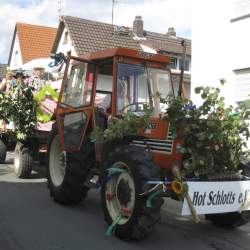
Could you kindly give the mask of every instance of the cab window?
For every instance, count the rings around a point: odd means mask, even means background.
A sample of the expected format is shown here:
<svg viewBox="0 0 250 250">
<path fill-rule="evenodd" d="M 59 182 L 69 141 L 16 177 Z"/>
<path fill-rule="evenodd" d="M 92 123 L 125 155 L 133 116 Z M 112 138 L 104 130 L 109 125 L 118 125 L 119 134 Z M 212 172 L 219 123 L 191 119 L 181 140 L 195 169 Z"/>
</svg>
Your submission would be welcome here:
<svg viewBox="0 0 250 250">
<path fill-rule="evenodd" d="M 93 79 L 94 74 L 92 65 L 91 65 L 87 63 L 77 63 L 72 65 L 71 70 L 67 80 L 64 86 L 64 90 L 62 98 L 61 103 L 75 108 L 85 106 L 87 106 L 91 104 L 92 93 L 93 87 Z"/>
</svg>

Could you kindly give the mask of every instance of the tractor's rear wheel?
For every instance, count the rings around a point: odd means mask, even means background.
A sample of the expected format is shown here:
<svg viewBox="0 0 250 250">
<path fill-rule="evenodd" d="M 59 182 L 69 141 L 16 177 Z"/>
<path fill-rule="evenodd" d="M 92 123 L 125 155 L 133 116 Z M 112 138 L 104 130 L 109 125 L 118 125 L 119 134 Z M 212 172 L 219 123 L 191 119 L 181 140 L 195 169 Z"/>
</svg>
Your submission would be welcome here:
<svg viewBox="0 0 250 250">
<path fill-rule="evenodd" d="M 81 202 L 87 196 L 88 188 L 84 186 L 84 182 L 87 176 L 88 172 L 86 165 L 81 164 L 81 161 L 75 157 L 73 153 L 69 153 L 62 150 L 60 143 L 60 138 L 55 129 L 53 129 L 50 136 L 48 148 L 47 169 L 48 187 L 52 196 L 56 202 L 63 204 L 77 204 Z M 82 154 L 82 156 L 87 162 L 87 155 Z"/>
<path fill-rule="evenodd" d="M 7 148 L 4 142 L 0 139 L 0 164 L 3 164 L 5 162 L 6 158 Z"/>
<path fill-rule="evenodd" d="M 160 172 L 158 167 L 153 163 L 152 158 L 149 153 L 137 147 L 131 146 L 122 146 L 117 148 L 107 156 L 107 161 L 103 164 L 102 173 L 102 180 L 103 182 L 101 192 L 102 204 L 104 212 L 105 221 L 110 225 L 116 221 L 118 222 L 114 232 L 117 237 L 123 239 L 128 240 L 132 239 L 139 240 L 151 233 L 155 225 L 160 219 L 160 209 L 163 203 L 163 199 L 158 197 L 153 199 L 151 208 L 146 206 L 146 201 L 150 194 L 145 195 L 141 195 L 149 189 L 148 180 L 160 180 Z"/>
<path fill-rule="evenodd" d="M 17 177 L 22 178 L 29 178 L 31 174 L 32 170 L 32 165 L 33 159 L 31 153 L 31 152 L 28 147 L 24 144 L 20 142 L 17 142 L 15 149 L 14 158 L 14 171 Z"/>
</svg>

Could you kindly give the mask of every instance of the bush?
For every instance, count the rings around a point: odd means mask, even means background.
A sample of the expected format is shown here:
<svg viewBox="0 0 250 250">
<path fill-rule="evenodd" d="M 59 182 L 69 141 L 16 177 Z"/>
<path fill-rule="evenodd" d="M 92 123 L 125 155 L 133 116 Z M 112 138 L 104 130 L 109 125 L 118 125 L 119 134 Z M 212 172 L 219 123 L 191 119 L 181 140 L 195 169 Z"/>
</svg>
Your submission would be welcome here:
<svg viewBox="0 0 250 250">
<path fill-rule="evenodd" d="M 174 98 L 170 96 L 162 100 L 168 107 L 165 114 L 164 119 L 169 122 L 174 133 L 175 137 L 182 137 L 184 141 L 184 145 L 178 149 L 180 153 L 184 155 L 184 174 L 188 175 L 206 178 L 220 174 L 231 174 L 240 173 L 240 161 L 242 156 L 247 156 L 248 154 L 246 141 L 249 137 L 249 133 L 248 126 L 245 120 L 249 117 L 248 105 L 249 101 L 241 104 L 234 108 L 233 106 L 225 107 L 224 98 L 220 96 L 220 91 L 218 88 L 200 87 L 195 89 L 196 93 L 201 95 L 203 102 L 201 106 L 197 108 L 193 105 L 192 101 L 178 97 Z"/>
<path fill-rule="evenodd" d="M 14 92 L 8 93 L 0 93 L 0 119 L 4 120 L 7 123 L 13 123 L 14 125 L 13 131 L 17 138 L 21 140 L 26 138 L 28 134 L 32 133 L 37 121 L 36 116 L 36 110 L 38 105 L 36 101 L 35 101 L 33 97 L 32 88 L 27 86 L 20 84 L 16 88 Z"/>
</svg>

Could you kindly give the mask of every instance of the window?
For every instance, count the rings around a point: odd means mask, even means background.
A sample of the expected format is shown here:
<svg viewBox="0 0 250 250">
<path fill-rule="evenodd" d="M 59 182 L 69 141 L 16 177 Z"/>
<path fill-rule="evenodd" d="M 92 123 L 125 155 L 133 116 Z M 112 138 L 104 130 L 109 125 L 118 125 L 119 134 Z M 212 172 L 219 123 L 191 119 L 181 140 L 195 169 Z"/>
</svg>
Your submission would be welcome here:
<svg viewBox="0 0 250 250">
<path fill-rule="evenodd" d="M 74 113 L 67 113 L 62 115 L 61 118 L 62 123 L 63 121 L 64 140 L 64 144 L 66 148 L 76 148 L 80 146 L 80 144 L 87 119 L 87 115 L 83 112 L 76 112 Z"/>
<path fill-rule="evenodd" d="M 92 95 L 93 81 L 93 69 L 90 69 L 91 64 L 90 66 L 86 63 L 79 63 L 77 64 L 72 66 L 72 68 L 69 76 L 67 81 L 64 86 L 64 91 L 61 103 L 69 106 L 77 108 L 77 107 L 86 106 L 90 105 Z"/>
<path fill-rule="evenodd" d="M 17 67 L 18 65 L 18 51 L 15 51 L 14 58 L 14 67 Z"/>
<path fill-rule="evenodd" d="M 69 39 L 69 35 L 67 31 L 66 31 L 64 35 L 64 39 L 63 44 L 67 44 L 69 41 L 68 42 Z"/>
<path fill-rule="evenodd" d="M 185 61 L 184 67 L 184 71 L 190 71 L 190 62 L 187 58 Z M 182 63 L 182 59 L 180 59 L 179 62 L 179 69 L 181 70 Z"/>
<path fill-rule="evenodd" d="M 171 57 L 171 61 L 170 68 L 172 69 L 176 69 L 177 67 L 177 58 L 173 57 Z"/>
<path fill-rule="evenodd" d="M 142 112 L 145 104 L 146 104 L 154 108 L 156 114 L 161 109 L 161 105 L 160 100 L 158 93 L 163 97 L 165 97 L 169 94 L 173 94 L 173 91 L 171 83 L 170 75 L 169 71 L 155 68 L 150 68 L 144 67 L 140 65 L 133 65 L 120 63 L 118 66 L 117 89 L 117 112 L 120 113 L 131 111 L 132 112 Z"/>
<path fill-rule="evenodd" d="M 235 72 L 235 94 L 236 102 L 240 102 L 249 99 L 250 87 L 250 68 L 246 68 L 246 69 L 237 70 L 233 71 Z"/>
</svg>

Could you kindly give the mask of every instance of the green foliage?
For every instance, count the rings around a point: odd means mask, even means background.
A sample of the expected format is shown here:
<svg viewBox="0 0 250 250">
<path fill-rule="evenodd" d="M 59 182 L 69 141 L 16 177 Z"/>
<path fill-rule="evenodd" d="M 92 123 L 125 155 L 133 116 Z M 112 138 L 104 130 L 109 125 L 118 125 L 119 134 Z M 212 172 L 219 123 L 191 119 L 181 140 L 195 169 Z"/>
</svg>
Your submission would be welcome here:
<svg viewBox="0 0 250 250">
<path fill-rule="evenodd" d="M 43 101 L 46 97 L 47 96 L 49 95 L 50 96 L 52 100 L 57 101 L 58 101 L 58 94 L 51 86 L 47 85 L 46 85 L 42 87 L 40 91 L 35 94 L 34 99 L 38 102 L 39 102 Z"/>
<path fill-rule="evenodd" d="M 231 174 L 240 172 L 240 158 L 248 153 L 246 150 L 246 141 L 250 136 L 247 124 L 245 120 L 250 114 L 247 103 L 243 103 L 235 108 L 231 106 L 225 108 L 224 98 L 220 96 L 220 90 L 217 88 L 203 87 L 195 88 L 195 92 L 201 96 L 203 103 L 200 107 L 196 108 L 190 100 L 178 97 L 175 99 L 170 96 L 163 100 L 168 106 L 164 119 L 170 123 L 174 133 L 175 137 L 182 137 L 184 141 L 184 145 L 178 149 L 180 153 L 184 155 L 184 170 L 187 175 L 193 175 L 206 178 L 218 174 L 227 173 Z"/>
<path fill-rule="evenodd" d="M 45 99 L 47 95 L 50 95 L 53 100 L 58 101 L 58 94 L 54 89 L 49 86 L 44 86 L 34 97 L 32 87 L 25 86 L 24 84 L 19 84 L 14 90 L 13 92 L 5 93 L 0 94 L 0 119 L 5 121 L 7 123 L 14 123 L 13 132 L 16 136 L 18 140 L 24 140 L 28 135 L 33 133 L 37 121 L 43 122 L 47 122 L 51 120 L 53 114 L 48 114 L 43 111 L 39 106 L 39 102 Z"/>
<path fill-rule="evenodd" d="M 144 131 L 148 125 L 148 120 L 152 112 L 152 110 L 147 107 L 144 107 L 144 115 L 143 115 L 139 117 L 133 113 L 129 112 L 124 114 L 122 118 L 120 119 L 115 119 L 108 123 L 108 128 L 104 131 L 103 131 L 98 127 L 95 128 L 91 134 L 91 139 L 93 142 L 100 143 L 106 143 L 112 141 L 116 139 L 121 139 L 129 135 L 137 135 Z"/>
<path fill-rule="evenodd" d="M 51 99 L 55 101 L 58 101 L 58 97 L 59 97 L 57 92 L 50 86 L 48 85 L 46 85 L 42 87 L 41 90 L 34 95 L 34 98 L 37 102 L 38 103 L 44 100 L 45 100 L 46 96 L 50 96 Z M 53 114 L 49 114 L 43 111 L 41 107 L 39 106 L 37 106 L 36 117 L 37 115 L 37 121 L 44 123 L 51 121 Z"/>
<path fill-rule="evenodd" d="M 44 123 L 46 123 L 52 120 L 53 114 L 49 114 L 44 112 L 40 106 L 37 106 L 36 114 L 37 120 L 38 121 Z"/>
<path fill-rule="evenodd" d="M 14 131 L 13 131 L 17 138 L 21 140 L 25 139 L 28 134 L 32 133 L 37 121 L 36 114 L 37 102 L 33 98 L 32 88 L 22 85 L 24 84 L 19 84 L 13 93 L 0 93 L 0 119 L 4 120 L 7 123 L 14 123 Z"/>
</svg>

